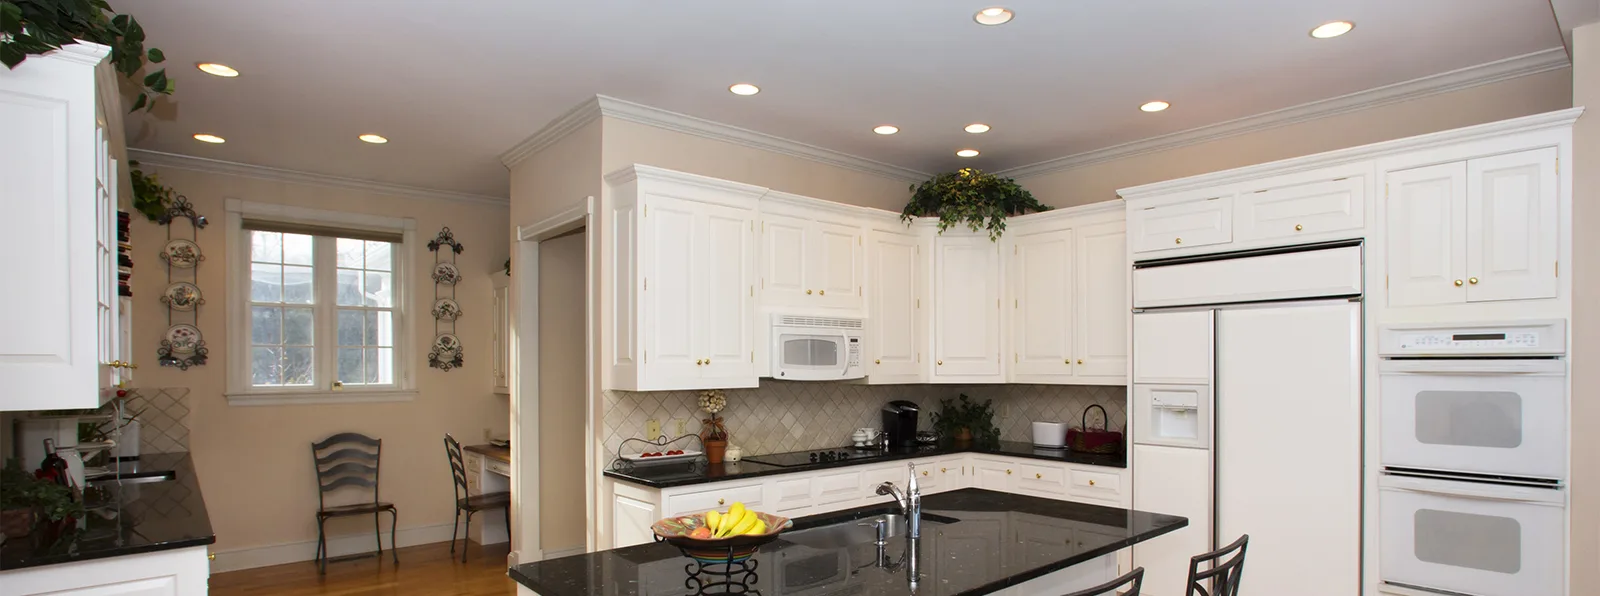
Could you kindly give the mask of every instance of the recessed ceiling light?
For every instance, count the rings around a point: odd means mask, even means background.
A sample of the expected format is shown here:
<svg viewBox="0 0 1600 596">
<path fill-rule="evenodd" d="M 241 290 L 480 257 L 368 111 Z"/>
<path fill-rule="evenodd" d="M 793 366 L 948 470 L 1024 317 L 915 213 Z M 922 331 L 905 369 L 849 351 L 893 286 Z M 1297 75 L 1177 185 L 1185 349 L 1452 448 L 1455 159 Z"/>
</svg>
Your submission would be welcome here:
<svg viewBox="0 0 1600 596">
<path fill-rule="evenodd" d="M 972 149 L 963 149 L 957 151 L 956 155 L 960 157 L 974 157 L 979 155 L 979 151 Z"/>
<path fill-rule="evenodd" d="M 1011 10 L 1001 7 L 991 7 L 978 11 L 974 16 L 974 20 L 979 24 L 992 26 L 1004 24 L 1010 21 L 1014 18 L 1014 14 Z"/>
<path fill-rule="evenodd" d="M 873 128 L 873 132 L 882 135 L 892 135 L 900 131 L 897 127 L 890 125 L 881 125 Z"/>
<path fill-rule="evenodd" d="M 1170 104 L 1164 101 L 1151 101 L 1140 106 L 1140 109 L 1145 112 L 1158 112 L 1163 111 L 1169 108 Z"/>
<path fill-rule="evenodd" d="M 380 135 L 368 133 L 370 134 L 363 134 L 358 137 L 361 141 L 374 144 L 383 144 L 388 142 L 388 139 Z"/>
<path fill-rule="evenodd" d="M 225 143 L 225 139 L 219 136 L 203 133 L 193 135 L 193 138 L 199 141 L 215 144 Z"/>
<path fill-rule="evenodd" d="M 239 72 L 235 69 L 219 63 L 197 63 L 197 68 L 206 73 L 216 76 L 229 78 L 238 76 Z"/>
<path fill-rule="evenodd" d="M 729 91 L 737 95 L 746 96 L 750 96 L 759 93 L 760 89 L 756 85 L 745 83 L 737 83 L 729 87 Z"/>
<path fill-rule="evenodd" d="M 980 134 L 988 131 L 992 128 L 988 125 L 980 123 L 974 123 L 966 126 L 964 129 L 967 133 Z"/>
<path fill-rule="evenodd" d="M 1354 27 L 1353 22 L 1344 21 L 1336 21 L 1323 24 L 1311 30 L 1310 34 L 1313 38 L 1324 39 L 1340 36 L 1351 31 Z"/>
</svg>

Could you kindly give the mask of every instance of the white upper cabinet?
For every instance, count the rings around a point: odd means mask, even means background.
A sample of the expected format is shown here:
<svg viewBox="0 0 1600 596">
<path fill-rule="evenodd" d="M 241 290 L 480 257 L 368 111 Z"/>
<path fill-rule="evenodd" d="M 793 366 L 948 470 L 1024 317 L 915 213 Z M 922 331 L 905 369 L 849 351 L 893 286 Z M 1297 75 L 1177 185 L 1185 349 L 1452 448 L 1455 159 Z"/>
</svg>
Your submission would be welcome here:
<svg viewBox="0 0 1600 596">
<path fill-rule="evenodd" d="M 0 228 L 8 239 L 27 252 L 6 261 L 6 278 L 14 281 L 0 295 L 0 388 L 0 410 L 76 409 L 97 407 L 110 397 L 130 366 L 127 339 L 118 337 L 125 327 L 118 295 L 118 192 L 127 176 L 114 156 L 121 152 L 121 102 L 108 64 L 102 64 L 109 50 L 94 44 L 75 44 L 43 56 L 34 56 L 0 76 L 0 131 L 5 131 L 0 147 L 0 200 L 9 208 Z"/>
<path fill-rule="evenodd" d="M 1133 252 L 1138 253 L 1226 243 L 1233 241 L 1233 197 L 1229 195 L 1205 198 L 1164 205 L 1131 209 L 1128 213 L 1128 224 L 1133 235 Z"/>
<path fill-rule="evenodd" d="M 897 383 L 915 383 L 924 381 L 922 358 L 924 339 L 923 290 L 927 240 L 917 232 L 896 224 L 892 230 L 886 226 L 873 229 L 868 237 L 868 284 L 867 383 L 872 384 Z"/>
<path fill-rule="evenodd" d="M 770 191 L 763 199 L 760 231 L 762 238 L 760 297 L 761 306 L 774 309 L 809 309 L 816 308 L 860 310 L 864 307 L 865 245 L 863 228 L 848 216 L 836 212 L 840 207 L 825 201 Z"/>
<path fill-rule="evenodd" d="M 1002 304 L 1009 310 L 1008 339 L 1010 366 L 1007 379 L 1016 383 L 1125 385 L 1127 376 L 1128 274 L 1126 227 L 1119 205 L 1109 209 L 1101 207 L 1053 212 L 1014 221 L 1004 239 L 1003 252 L 1008 255 L 1007 284 L 1009 292 Z"/>
<path fill-rule="evenodd" d="M 952 229 L 934 239 L 933 340 L 934 365 L 931 380 L 937 382 L 1003 382 L 1000 348 L 1000 303 L 1002 272 L 999 246 L 984 233 L 970 234 Z"/>
<path fill-rule="evenodd" d="M 1264 189 L 1242 193 L 1235 200 L 1236 218 L 1235 239 L 1242 242 L 1259 239 L 1289 239 L 1347 230 L 1360 230 L 1364 223 L 1366 177 L 1353 176 L 1343 178 Z"/>
<path fill-rule="evenodd" d="M 1385 218 L 1387 247 L 1386 269 L 1389 306 L 1414 306 L 1550 298 L 1558 295 L 1559 203 L 1555 148 L 1546 148 L 1387 173 Z"/>
<path fill-rule="evenodd" d="M 1075 246 L 1073 230 L 1064 226 L 1064 222 L 1053 222 L 1051 226 L 1012 226 L 1007 236 L 1011 245 L 1011 266 L 1009 270 L 1012 310 L 1011 343 L 1012 359 L 1011 380 L 1022 382 L 1048 382 L 1072 377 L 1075 344 L 1074 287 L 1077 281 L 1074 270 L 1077 263 L 1074 257 Z"/>
<path fill-rule="evenodd" d="M 761 188 L 637 165 L 607 176 L 613 190 L 613 323 L 608 354 L 614 388 L 632 390 L 667 390 L 750 387 L 758 385 L 755 358 L 756 198 L 765 191 Z"/>
<path fill-rule="evenodd" d="M 1127 256 L 1126 224 L 1119 218 L 1114 221 L 1081 226 L 1074 230 L 1076 290 L 1073 305 L 1075 320 L 1074 377 L 1076 383 L 1123 385 L 1127 383 L 1128 331 L 1130 312 L 1128 289 L 1129 262 Z"/>
</svg>

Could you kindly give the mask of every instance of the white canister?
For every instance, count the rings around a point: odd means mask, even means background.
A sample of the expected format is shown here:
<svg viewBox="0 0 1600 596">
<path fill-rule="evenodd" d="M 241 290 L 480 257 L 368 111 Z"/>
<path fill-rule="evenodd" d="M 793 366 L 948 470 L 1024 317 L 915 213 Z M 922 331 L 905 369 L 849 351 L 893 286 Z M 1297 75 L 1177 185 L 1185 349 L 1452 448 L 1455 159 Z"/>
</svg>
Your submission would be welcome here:
<svg viewBox="0 0 1600 596">
<path fill-rule="evenodd" d="M 1032 422 L 1032 441 L 1035 446 L 1050 448 L 1061 448 L 1065 446 L 1068 424 L 1059 422 Z"/>
</svg>

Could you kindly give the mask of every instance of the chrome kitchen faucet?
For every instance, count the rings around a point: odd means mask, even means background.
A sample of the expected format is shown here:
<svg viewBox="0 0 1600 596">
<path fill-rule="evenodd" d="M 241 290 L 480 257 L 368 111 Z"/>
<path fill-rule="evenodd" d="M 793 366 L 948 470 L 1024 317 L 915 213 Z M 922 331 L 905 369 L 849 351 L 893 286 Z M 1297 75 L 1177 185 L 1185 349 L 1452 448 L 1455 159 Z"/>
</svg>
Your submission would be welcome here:
<svg viewBox="0 0 1600 596">
<path fill-rule="evenodd" d="M 893 482 L 887 481 L 879 485 L 876 490 L 876 494 L 892 496 L 900 507 L 904 516 L 907 520 L 908 537 L 914 539 L 920 538 L 920 519 L 921 515 L 920 488 L 917 481 L 917 476 L 914 462 L 908 462 L 909 478 L 906 490 L 902 492 Z"/>
</svg>

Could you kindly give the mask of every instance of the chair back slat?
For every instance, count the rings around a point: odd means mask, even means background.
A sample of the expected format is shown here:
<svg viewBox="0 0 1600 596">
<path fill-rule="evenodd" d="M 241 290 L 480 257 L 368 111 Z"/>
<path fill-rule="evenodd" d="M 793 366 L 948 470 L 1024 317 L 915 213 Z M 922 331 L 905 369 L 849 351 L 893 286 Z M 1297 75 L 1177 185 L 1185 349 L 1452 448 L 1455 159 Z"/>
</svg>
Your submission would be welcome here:
<svg viewBox="0 0 1600 596">
<path fill-rule="evenodd" d="M 325 485 L 329 482 L 346 478 L 357 478 L 369 482 L 374 482 L 377 474 L 377 466 L 359 462 L 345 462 L 323 469 L 319 469 L 319 481 Z"/>
<path fill-rule="evenodd" d="M 1067 596 L 1116 596 L 1125 586 L 1128 591 L 1122 592 L 1122 596 L 1139 596 L 1142 587 L 1143 567 L 1138 567 L 1129 573 L 1104 584 L 1066 595 Z"/>
<path fill-rule="evenodd" d="M 343 476 L 320 484 L 320 487 L 323 492 L 330 492 L 340 488 L 352 486 L 356 487 L 369 488 L 376 486 L 376 482 L 372 477 L 356 476 Z"/>
<path fill-rule="evenodd" d="M 335 445 L 346 443 L 364 446 L 376 449 L 381 445 L 381 440 L 369 437 L 359 433 L 353 432 L 337 433 L 329 437 L 320 442 L 314 443 L 313 448 L 320 451 Z"/>
<path fill-rule="evenodd" d="M 362 462 L 375 467 L 379 459 L 377 452 L 365 450 L 360 448 L 344 448 L 333 452 L 315 456 L 315 460 L 319 467 L 324 467 L 335 463 L 347 461 Z"/>
<path fill-rule="evenodd" d="M 1217 550 L 1192 557 L 1189 571 L 1188 596 L 1237 596 L 1242 575 L 1242 570 L 1248 545 L 1249 535 L 1245 534 L 1229 545 Z M 1202 571 L 1199 567 L 1209 563 L 1213 566 Z M 1209 581 L 1211 586 L 1209 592 L 1204 584 Z M 1217 563 L 1224 558 L 1228 560 Z"/>
<path fill-rule="evenodd" d="M 461 444 L 447 433 L 444 440 L 447 451 L 447 458 L 451 468 L 453 483 L 453 492 L 457 502 L 468 497 L 466 472 Z"/>
<path fill-rule="evenodd" d="M 372 503 L 376 505 L 379 500 L 379 484 L 382 441 L 354 432 L 345 432 L 333 435 L 321 441 L 312 443 L 313 462 L 318 481 L 319 510 L 326 509 L 326 495 L 333 491 L 349 487 L 370 489 Z"/>
</svg>

